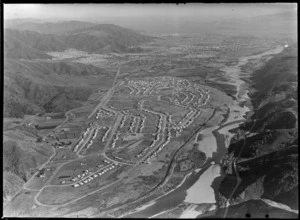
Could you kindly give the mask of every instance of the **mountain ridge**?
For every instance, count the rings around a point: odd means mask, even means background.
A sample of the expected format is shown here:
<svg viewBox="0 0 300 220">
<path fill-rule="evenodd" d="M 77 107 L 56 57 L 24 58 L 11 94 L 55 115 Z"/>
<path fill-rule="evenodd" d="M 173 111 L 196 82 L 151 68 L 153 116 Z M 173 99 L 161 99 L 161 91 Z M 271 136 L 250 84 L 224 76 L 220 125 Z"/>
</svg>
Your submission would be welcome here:
<svg viewBox="0 0 300 220">
<path fill-rule="evenodd" d="M 139 33 L 136 31 L 110 24 L 100 24 L 82 28 L 71 31 L 66 31 L 64 34 L 58 35 L 46 33 L 42 33 L 30 30 L 20 30 L 8 28 L 4 28 L 4 52 L 5 58 L 22 59 L 49 59 L 52 57 L 45 53 L 50 52 L 57 51 L 61 52 L 71 48 L 92 53 L 99 53 L 99 54 L 112 52 L 117 53 L 130 52 L 132 51 L 131 47 L 143 43 L 151 41 L 156 38 Z"/>
<path fill-rule="evenodd" d="M 225 176 L 220 185 L 219 192 L 221 208 L 226 205 L 224 203 L 233 192 L 232 205 L 239 204 L 250 199 L 259 198 L 264 198 L 287 205 L 293 209 L 298 209 L 298 198 L 296 194 L 298 191 L 298 126 L 297 87 L 293 84 L 297 84 L 297 47 L 294 45 L 287 48 L 281 53 L 271 59 L 260 69 L 254 72 L 252 76 L 253 83 L 252 88 L 256 89 L 251 95 L 255 113 L 243 124 L 236 130 L 237 134 L 232 140 L 228 148 L 228 153 L 227 157 L 224 161 Z M 232 191 L 236 184 L 236 172 L 232 164 L 234 160 L 237 160 L 236 165 L 241 181 L 236 190 Z M 244 134 L 249 132 L 254 133 L 250 136 Z M 287 103 L 285 103 L 289 100 L 294 100 Z M 253 192 L 251 196 L 249 192 Z"/>
</svg>

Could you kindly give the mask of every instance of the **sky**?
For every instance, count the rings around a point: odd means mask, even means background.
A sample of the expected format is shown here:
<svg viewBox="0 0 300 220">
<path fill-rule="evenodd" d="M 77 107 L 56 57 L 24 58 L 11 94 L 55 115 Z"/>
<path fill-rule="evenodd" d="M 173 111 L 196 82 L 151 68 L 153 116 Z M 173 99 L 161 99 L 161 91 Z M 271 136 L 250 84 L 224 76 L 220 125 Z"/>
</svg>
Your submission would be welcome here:
<svg viewBox="0 0 300 220">
<path fill-rule="evenodd" d="M 198 4 L 193 3 L 193 4 L 123 4 L 4 4 L 4 19 L 21 18 L 52 19 L 71 20 L 94 20 L 104 18 L 140 17 L 150 17 L 179 18 L 183 17 L 190 18 L 217 19 L 228 18 L 247 17 L 279 13 L 289 10 L 296 10 L 297 5 L 294 3 L 269 3 L 259 4 L 255 3 L 245 4 Z"/>
</svg>

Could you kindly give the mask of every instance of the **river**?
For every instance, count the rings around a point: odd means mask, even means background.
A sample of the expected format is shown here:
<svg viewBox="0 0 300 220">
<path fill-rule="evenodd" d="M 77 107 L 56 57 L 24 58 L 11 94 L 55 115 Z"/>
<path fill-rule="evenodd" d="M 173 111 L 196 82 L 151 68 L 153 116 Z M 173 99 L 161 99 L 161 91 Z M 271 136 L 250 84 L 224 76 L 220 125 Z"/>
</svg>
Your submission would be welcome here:
<svg viewBox="0 0 300 220">
<path fill-rule="evenodd" d="M 232 80 L 228 84 L 235 85 L 237 89 L 236 98 L 232 103 L 228 105 L 230 110 L 227 120 L 221 124 L 201 130 L 202 139 L 200 140 L 201 150 L 207 154 L 207 157 L 211 157 L 214 163 L 206 162 L 200 170 L 192 172 L 186 176 L 181 185 L 174 190 L 155 200 L 150 204 L 132 214 L 123 217 L 140 217 L 145 218 L 155 216 L 160 213 L 173 209 L 184 202 L 196 204 L 207 203 L 215 204 L 215 195 L 211 185 L 215 178 L 221 175 L 221 168 L 220 164 L 221 160 L 227 153 L 227 149 L 234 134 L 230 133 L 229 130 L 236 128 L 245 120 L 245 115 L 250 110 L 246 105 L 242 106 L 239 104 L 249 99 L 248 90 L 241 90 L 242 86 L 245 82 L 240 77 L 241 71 L 241 67 L 247 63 L 251 59 L 259 59 L 264 56 L 281 53 L 285 47 L 279 46 L 274 49 L 263 53 L 240 58 L 237 64 L 233 66 L 227 66 L 222 69 L 226 73 L 225 76 Z"/>
</svg>

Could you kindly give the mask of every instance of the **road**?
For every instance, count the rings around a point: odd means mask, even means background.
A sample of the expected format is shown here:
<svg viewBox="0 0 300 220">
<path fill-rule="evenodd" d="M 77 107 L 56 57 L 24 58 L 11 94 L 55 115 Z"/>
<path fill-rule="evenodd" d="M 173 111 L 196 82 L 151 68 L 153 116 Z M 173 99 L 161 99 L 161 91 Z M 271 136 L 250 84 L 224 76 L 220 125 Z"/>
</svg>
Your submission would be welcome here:
<svg viewBox="0 0 300 220">
<path fill-rule="evenodd" d="M 115 87 L 117 86 L 116 83 L 118 77 L 120 73 L 121 67 L 122 66 L 119 66 L 117 72 L 117 73 L 114 79 L 113 83 L 111 87 L 102 98 L 100 102 L 94 109 L 88 117 L 89 118 L 93 115 L 94 115 L 96 111 L 100 109 L 103 105 L 105 105 L 114 92 Z"/>
<path fill-rule="evenodd" d="M 54 150 L 54 152 L 52 156 L 43 164 L 38 168 L 38 171 L 36 171 L 36 173 L 32 175 L 32 176 L 24 185 L 26 188 L 26 184 L 34 178 L 35 178 L 35 177 L 39 172 L 39 170 L 43 169 L 46 165 L 48 165 L 55 156 L 56 155 L 56 151 L 55 147 L 54 147 L 51 145 Z M 66 118 L 65 121 L 60 124 L 60 125 L 53 129 L 53 131 L 43 137 L 43 141 L 45 141 L 46 137 L 50 135 L 50 134 L 54 132 L 67 122 L 69 118 L 68 118 L 70 113 L 73 111 L 77 110 L 78 109 L 82 108 L 83 107 L 78 107 L 80 108 L 73 109 L 65 113 Z M 63 163 L 64 164 L 69 162 L 70 161 Z"/>
</svg>

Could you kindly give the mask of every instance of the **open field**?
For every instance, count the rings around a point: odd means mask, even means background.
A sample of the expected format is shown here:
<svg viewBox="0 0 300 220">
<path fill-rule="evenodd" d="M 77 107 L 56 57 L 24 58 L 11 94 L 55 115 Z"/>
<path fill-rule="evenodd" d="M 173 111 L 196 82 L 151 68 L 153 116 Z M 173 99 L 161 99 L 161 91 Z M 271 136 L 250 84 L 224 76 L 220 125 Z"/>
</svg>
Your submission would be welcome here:
<svg viewBox="0 0 300 220">
<path fill-rule="evenodd" d="M 118 175 L 125 171 L 129 167 L 124 166 L 123 167 L 117 168 L 102 175 L 97 177 L 93 177 L 93 179 L 90 183 L 88 182 L 87 182 L 83 185 L 77 188 L 76 189 L 73 185 L 59 186 L 51 186 L 43 188 L 43 189 L 40 193 L 37 198 L 38 201 L 44 204 L 48 204 L 52 205 L 63 204 L 85 195 L 90 192 L 95 191 L 99 188 L 114 182 L 118 180 Z M 111 173 L 112 171 L 114 174 L 113 176 Z M 85 181 L 87 180 L 83 180 L 83 182 Z"/>
<path fill-rule="evenodd" d="M 60 167 L 60 165 L 50 165 L 52 166 L 48 166 L 41 170 L 40 169 L 40 173 L 39 177 L 34 178 L 30 183 L 26 185 L 27 190 L 28 189 L 39 190 L 43 188 L 45 184 L 52 180 L 51 179 L 51 178 Z"/>
</svg>

